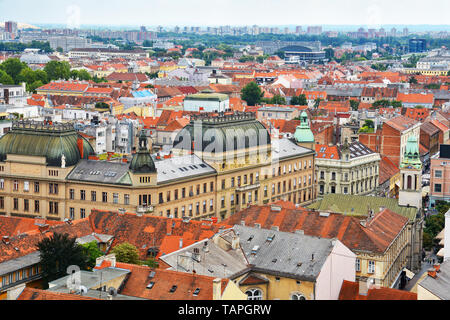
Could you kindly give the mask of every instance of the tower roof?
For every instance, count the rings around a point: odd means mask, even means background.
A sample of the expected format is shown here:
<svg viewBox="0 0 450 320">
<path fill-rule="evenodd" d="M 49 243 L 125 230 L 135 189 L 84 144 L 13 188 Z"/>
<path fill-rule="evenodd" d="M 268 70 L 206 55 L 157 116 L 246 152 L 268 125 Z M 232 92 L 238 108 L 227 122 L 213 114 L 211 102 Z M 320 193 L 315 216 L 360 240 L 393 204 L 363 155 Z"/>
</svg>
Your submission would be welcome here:
<svg viewBox="0 0 450 320">
<path fill-rule="evenodd" d="M 156 168 L 154 162 L 147 147 L 147 138 L 144 130 L 142 130 L 139 139 L 139 150 L 133 157 L 132 161 L 130 165 L 130 170 L 134 173 L 140 174 L 151 173 L 156 173 Z"/>
<path fill-rule="evenodd" d="M 314 143 L 315 139 L 311 129 L 310 128 L 308 121 L 308 116 L 307 114 L 304 110 L 300 116 L 301 122 L 300 126 L 298 126 L 294 135 L 296 142 L 301 143 Z"/>
<path fill-rule="evenodd" d="M 410 136 L 407 142 L 406 148 L 405 150 L 404 159 L 401 164 L 401 168 L 412 168 L 421 169 L 422 167 L 422 163 L 420 159 L 419 146 L 417 138 L 413 135 L 411 136 Z"/>
</svg>

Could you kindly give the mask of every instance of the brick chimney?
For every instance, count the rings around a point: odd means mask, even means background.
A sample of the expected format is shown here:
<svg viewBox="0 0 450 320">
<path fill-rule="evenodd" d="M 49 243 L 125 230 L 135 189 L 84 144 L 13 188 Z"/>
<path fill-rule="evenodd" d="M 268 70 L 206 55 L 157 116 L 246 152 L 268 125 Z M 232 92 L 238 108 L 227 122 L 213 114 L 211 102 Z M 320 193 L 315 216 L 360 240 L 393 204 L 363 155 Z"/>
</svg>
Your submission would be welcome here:
<svg viewBox="0 0 450 320">
<path fill-rule="evenodd" d="M 2 240 L 4 244 L 5 243 L 7 246 L 10 242 L 9 241 L 9 236 L 3 236 Z"/>
<path fill-rule="evenodd" d="M 79 149 L 81 159 L 85 158 L 84 157 L 84 147 L 83 147 L 84 145 L 83 140 L 81 136 L 79 136 L 77 141 L 78 151 Z"/>
<path fill-rule="evenodd" d="M 436 269 L 432 268 L 431 268 L 429 269 L 428 270 L 428 276 L 429 276 L 435 279 L 437 276 L 437 274 Z"/>
</svg>

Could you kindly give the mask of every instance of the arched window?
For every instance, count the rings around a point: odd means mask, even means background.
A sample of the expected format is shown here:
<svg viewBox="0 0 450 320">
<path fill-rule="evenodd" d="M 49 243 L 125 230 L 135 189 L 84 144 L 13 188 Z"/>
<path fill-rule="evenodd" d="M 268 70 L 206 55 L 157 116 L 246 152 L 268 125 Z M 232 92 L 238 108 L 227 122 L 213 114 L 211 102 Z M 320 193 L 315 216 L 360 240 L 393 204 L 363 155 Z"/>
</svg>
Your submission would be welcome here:
<svg viewBox="0 0 450 320">
<path fill-rule="evenodd" d="M 302 294 L 298 293 L 294 293 L 292 294 L 291 295 L 291 300 L 306 300 L 306 299 Z"/>
<path fill-rule="evenodd" d="M 263 296 L 262 291 L 259 289 L 251 289 L 247 291 L 246 292 L 247 297 L 248 295 L 248 300 L 262 300 Z"/>
<path fill-rule="evenodd" d="M 412 189 L 412 177 L 409 175 L 408 174 L 407 181 L 407 189 L 410 190 Z"/>
</svg>

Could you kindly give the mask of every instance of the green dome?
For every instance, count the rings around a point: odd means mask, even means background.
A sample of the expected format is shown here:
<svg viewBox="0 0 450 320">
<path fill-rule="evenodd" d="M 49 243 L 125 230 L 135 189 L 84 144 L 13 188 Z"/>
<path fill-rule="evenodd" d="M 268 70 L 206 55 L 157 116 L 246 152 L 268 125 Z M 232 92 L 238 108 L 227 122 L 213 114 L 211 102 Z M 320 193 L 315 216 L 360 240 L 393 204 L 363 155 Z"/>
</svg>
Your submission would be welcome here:
<svg viewBox="0 0 450 320">
<path fill-rule="evenodd" d="M 417 169 L 421 169 L 422 167 L 422 163 L 420 159 L 419 146 L 417 138 L 414 136 L 410 136 L 407 142 L 406 148 L 403 161 L 402 160 L 401 167 L 405 168 L 412 167 L 413 167 Z"/>
<path fill-rule="evenodd" d="M 211 151 L 220 152 L 230 150 L 237 150 L 269 145 L 271 145 L 271 138 L 269 133 L 265 127 L 256 119 L 254 115 L 242 113 L 238 114 L 215 117 L 208 117 L 204 116 L 198 119 L 194 118 L 184 129 L 182 129 L 175 139 L 173 145 L 175 149 L 181 149 L 187 151 Z M 197 133 L 200 137 L 194 137 Z"/>
<path fill-rule="evenodd" d="M 314 143 L 315 139 L 313 134 L 308 123 L 308 118 L 307 114 L 304 110 L 299 118 L 301 118 L 301 122 L 300 126 L 297 127 L 294 136 L 296 142 L 301 143 Z"/>
<path fill-rule="evenodd" d="M 138 153 L 135 154 L 130 165 L 130 170 L 134 173 L 140 174 L 151 173 L 156 173 L 156 168 L 154 162 L 147 148 L 147 138 L 145 134 L 144 130 L 142 130 L 139 139 L 139 145 L 140 145 Z"/>
<path fill-rule="evenodd" d="M 96 155 L 89 142 L 76 132 L 72 125 L 55 124 L 51 126 L 47 126 L 42 123 L 21 122 L 13 124 L 12 130 L 5 135 L 0 140 L 0 161 L 3 162 L 7 159 L 7 154 L 29 156 L 45 157 L 48 166 L 57 167 L 62 167 L 62 157 L 64 154 L 65 160 L 65 166 L 70 167 L 75 165 L 82 159 L 89 159 L 89 156 Z M 83 143 L 83 156 L 82 158 L 78 146 L 78 141 L 80 138 Z"/>
</svg>

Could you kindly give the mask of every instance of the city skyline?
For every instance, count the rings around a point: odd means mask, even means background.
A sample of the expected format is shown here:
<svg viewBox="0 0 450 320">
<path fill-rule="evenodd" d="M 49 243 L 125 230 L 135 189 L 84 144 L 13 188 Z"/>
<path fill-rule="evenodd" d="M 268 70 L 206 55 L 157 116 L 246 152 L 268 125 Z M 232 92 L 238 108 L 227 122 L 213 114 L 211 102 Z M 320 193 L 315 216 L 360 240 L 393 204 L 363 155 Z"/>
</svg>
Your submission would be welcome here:
<svg viewBox="0 0 450 320">
<path fill-rule="evenodd" d="M 115 26 L 140 25 L 153 26 L 160 25 L 169 26 L 194 25 L 198 26 L 233 25 L 239 26 L 248 25 L 278 25 L 282 26 L 293 25 L 343 25 L 350 25 L 372 27 L 380 27 L 384 25 L 448 25 L 446 13 L 450 11 L 450 3 L 445 0 L 430 0 L 428 6 L 415 10 L 420 4 L 419 0 L 407 1 L 401 0 L 394 3 L 387 0 L 367 1 L 347 0 L 338 2 L 329 0 L 316 1 L 312 3 L 303 1 L 283 0 L 275 2 L 270 0 L 259 1 L 253 0 L 240 1 L 229 0 L 225 6 L 223 1 L 216 1 L 193 0 L 187 3 L 179 0 L 167 1 L 155 0 L 151 1 L 135 0 L 128 6 L 116 0 L 107 2 L 102 0 L 93 3 L 85 0 L 73 1 L 60 1 L 57 7 L 52 1 L 44 0 L 39 2 L 23 1 L 20 4 L 9 0 L 0 0 L 0 21 L 6 21 L 11 20 L 29 24 L 53 24 L 64 25 L 70 28 L 78 28 L 85 25 L 110 25 L 113 20 Z M 213 13 L 197 15 L 206 9 Z M 29 10 L 19 10 L 25 3 Z M 257 16 L 250 13 L 253 11 L 258 11 Z M 216 9 L 221 15 L 213 14 Z M 46 14 L 36 15 L 38 11 Z M 101 17 L 97 14 L 102 11 Z"/>
</svg>

